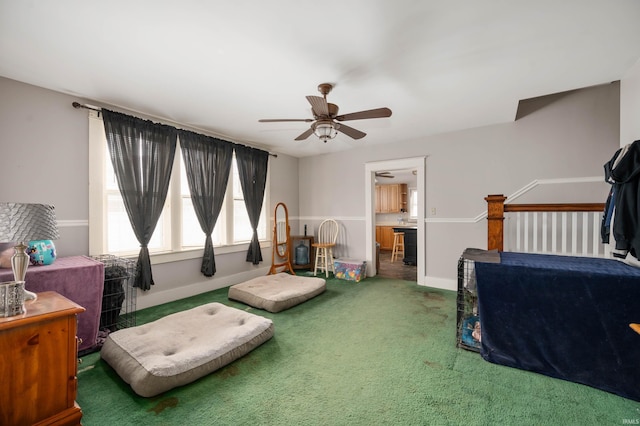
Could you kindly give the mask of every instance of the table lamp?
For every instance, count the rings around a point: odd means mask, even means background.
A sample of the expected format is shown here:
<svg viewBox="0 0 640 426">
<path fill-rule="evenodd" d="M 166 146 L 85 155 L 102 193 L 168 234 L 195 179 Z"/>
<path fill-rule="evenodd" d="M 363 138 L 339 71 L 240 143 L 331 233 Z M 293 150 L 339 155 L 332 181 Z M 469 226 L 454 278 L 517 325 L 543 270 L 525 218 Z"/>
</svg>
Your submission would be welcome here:
<svg viewBox="0 0 640 426">
<path fill-rule="evenodd" d="M 54 206 L 45 204 L 13 203 L 0 202 L 0 242 L 11 242 L 15 244 L 11 264 L 15 282 L 25 282 L 25 278 L 30 259 L 25 250 L 29 247 L 24 243 L 34 240 L 51 240 L 59 238 Z M 36 299 L 38 295 L 24 289 L 24 300 Z"/>
</svg>

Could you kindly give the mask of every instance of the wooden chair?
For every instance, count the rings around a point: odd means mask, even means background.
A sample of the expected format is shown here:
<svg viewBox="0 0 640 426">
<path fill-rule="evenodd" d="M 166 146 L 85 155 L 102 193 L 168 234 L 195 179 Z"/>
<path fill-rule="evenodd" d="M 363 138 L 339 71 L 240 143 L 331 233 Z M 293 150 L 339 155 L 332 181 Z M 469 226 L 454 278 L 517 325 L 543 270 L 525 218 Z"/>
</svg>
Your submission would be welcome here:
<svg viewBox="0 0 640 426">
<path fill-rule="evenodd" d="M 398 259 L 398 256 L 401 251 L 403 258 L 405 254 L 404 243 L 404 232 L 394 232 L 394 239 L 392 251 L 391 262 L 393 262 Z"/>
<path fill-rule="evenodd" d="M 317 242 L 312 244 L 315 250 L 315 255 L 314 276 L 317 275 L 317 269 L 324 270 L 327 278 L 330 269 L 335 275 L 335 271 L 333 263 L 333 248 L 336 244 L 339 229 L 338 224 L 334 219 L 327 219 L 321 223 L 318 229 L 318 233 Z"/>
</svg>

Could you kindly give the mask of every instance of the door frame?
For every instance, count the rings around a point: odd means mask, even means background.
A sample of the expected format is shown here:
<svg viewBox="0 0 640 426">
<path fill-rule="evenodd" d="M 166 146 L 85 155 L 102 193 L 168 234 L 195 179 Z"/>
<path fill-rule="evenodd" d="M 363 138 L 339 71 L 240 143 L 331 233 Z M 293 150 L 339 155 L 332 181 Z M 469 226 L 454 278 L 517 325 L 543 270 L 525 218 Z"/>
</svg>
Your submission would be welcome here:
<svg viewBox="0 0 640 426">
<path fill-rule="evenodd" d="M 426 274 L 426 243 L 425 220 L 425 194 L 426 156 L 368 162 L 365 165 L 365 203 L 366 209 L 365 222 L 366 226 L 365 233 L 367 269 L 367 276 L 376 276 L 375 223 L 375 172 L 408 169 L 417 170 L 417 188 L 418 204 L 417 227 L 417 281 L 418 285 L 424 285 Z"/>
</svg>

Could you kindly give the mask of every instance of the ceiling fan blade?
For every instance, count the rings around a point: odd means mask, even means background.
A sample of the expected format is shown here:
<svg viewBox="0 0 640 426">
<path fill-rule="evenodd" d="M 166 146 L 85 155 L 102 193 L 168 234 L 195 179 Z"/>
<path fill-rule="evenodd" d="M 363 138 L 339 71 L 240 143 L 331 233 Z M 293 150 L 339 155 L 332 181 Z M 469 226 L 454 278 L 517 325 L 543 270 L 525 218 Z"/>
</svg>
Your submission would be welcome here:
<svg viewBox="0 0 640 426">
<path fill-rule="evenodd" d="M 315 120 L 311 119 L 260 119 L 257 121 L 262 122 L 311 122 Z"/>
<path fill-rule="evenodd" d="M 351 113 L 346 114 L 335 117 L 336 120 L 340 121 L 357 120 L 361 119 L 380 118 L 389 117 L 392 115 L 392 111 L 388 108 L 380 108 L 369 110 Z"/>
<path fill-rule="evenodd" d="M 304 140 L 308 138 L 314 131 L 311 127 L 310 129 L 309 129 L 294 139 L 297 141 Z"/>
<path fill-rule="evenodd" d="M 326 101 L 323 97 L 313 96 L 306 96 L 307 101 L 308 100 L 312 107 L 313 112 L 315 116 L 324 117 L 329 117 L 329 109 Z"/>
<path fill-rule="evenodd" d="M 343 124 L 341 124 L 336 126 L 336 130 L 345 134 L 350 137 L 354 139 L 360 139 L 367 135 L 365 133 L 358 130 Z"/>
</svg>

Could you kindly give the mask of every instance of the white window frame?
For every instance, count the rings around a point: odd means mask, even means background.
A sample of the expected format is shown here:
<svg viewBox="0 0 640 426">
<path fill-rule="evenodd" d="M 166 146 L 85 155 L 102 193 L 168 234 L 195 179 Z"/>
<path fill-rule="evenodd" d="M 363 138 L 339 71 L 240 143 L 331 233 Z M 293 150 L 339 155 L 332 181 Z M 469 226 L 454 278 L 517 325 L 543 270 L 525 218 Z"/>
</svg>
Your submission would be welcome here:
<svg viewBox="0 0 640 426">
<path fill-rule="evenodd" d="M 106 225 L 107 209 L 107 194 L 105 178 L 106 160 L 106 140 L 102 119 L 96 111 L 89 111 L 89 255 L 97 255 L 106 253 L 107 229 Z M 170 202 L 174 199 L 182 199 L 182 193 L 179 174 L 181 159 L 181 153 L 177 147 L 171 181 L 164 212 L 170 220 L 165 220 L 166 230 L 171 237 L 169 246 L 160 251 L 150 251 L 150 255 L 152 264 L 199 258 L 203 257 L 205 237 L 203 233 L 202 246 L 181 248 L 181 236 L 182 220 L 181 203 Z M 249 245 L 248 241 L 233 243 L 233 179 L 230 175 L 224 203 L 218 219 L 216 226 L 221 226 L 221 237 L 226 243 L 215 245 L 215 253 L 220 254 L 246 251 Z M 264 235 L 260 235 L 260 243 L 262 247 L 270 247 L 270 242 L 268 206 L 270 206 L 269 196 L 270 190 L 268 171 L 264 202 L 261 214 L 261 220 L 264 224 Z M 119 256 L 137 258 L 138 251 L 123 253 L 108 253 Z"/>
<path fill-rule="evenodd" d="M 418 217 L 418 197 L 417 188 L 409 188 L 409 218 L 412 219 L 417 219 Z"/>
</svg>

